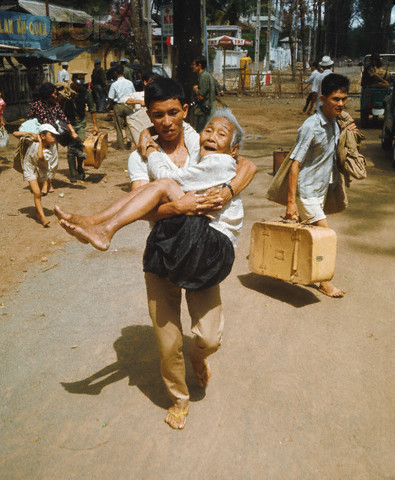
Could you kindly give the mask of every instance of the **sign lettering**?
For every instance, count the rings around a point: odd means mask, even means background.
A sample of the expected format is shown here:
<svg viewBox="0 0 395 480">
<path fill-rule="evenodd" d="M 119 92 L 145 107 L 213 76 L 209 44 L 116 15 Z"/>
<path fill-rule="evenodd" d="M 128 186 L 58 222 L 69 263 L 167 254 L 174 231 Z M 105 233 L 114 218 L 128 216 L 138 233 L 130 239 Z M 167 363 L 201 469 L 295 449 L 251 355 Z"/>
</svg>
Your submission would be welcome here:
<svg viewBox="0 0 395 480">
<path fill-rule="evenodd" d="M 18 12 L 0 11 L 0 43 L 20 47 L 24 47 L 42 49 L 47 49 L 51 47 L 51 33 L 50 18 L 46 17 L 23 14 Z"/>
<path fill-rule="evenodd" d="M 162 26 L 161 24 L 162 32 L 162 36 L 168 37 L 169 36 L 173 36 L 173 7 L 168 5 L 162 6 L 161 13 Z"/>
</svg>

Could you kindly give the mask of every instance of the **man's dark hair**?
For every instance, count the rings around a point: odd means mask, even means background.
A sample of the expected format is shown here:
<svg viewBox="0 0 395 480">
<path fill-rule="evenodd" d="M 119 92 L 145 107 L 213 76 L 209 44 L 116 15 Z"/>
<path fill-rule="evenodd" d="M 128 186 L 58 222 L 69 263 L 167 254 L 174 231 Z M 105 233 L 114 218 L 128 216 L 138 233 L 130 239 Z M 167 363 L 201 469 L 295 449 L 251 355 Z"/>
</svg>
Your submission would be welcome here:
<svg viewBox="0 0 395 480">
<path fill-rule="evenodd" d="M 124 66 L 119 64 L 117 64 L 114 68 L 115 73 L 119 75 L 123 75 L 124 73 Z"/>
<path fill-rule="evenodd" d="M 205 56 L 201 55 L 195 59 L 196 66 L 200 64 L 202 69 L 206 69 L 207 65 L 207 60 Z"/>
<path fill-rule="evenodd" d="M 340 90 L 345 92 L 349 91 L 350 82 L 348 78 L 339 74 L 333 73 L 326 76 L 323 80 L 321 86 L 321 92 L 323 96 L 328 96 L 335 91 Z"/>
<path fill-rule="evenodd" d="M 316 61 L 314 61 L 310 63 L 310 66 L 315 68 L 318 69 L 319 67 L 319 63 Z"/>
<path fill-rule="evenodd" d="M 41 85 L 41 86 L 38 93 L 39 94 L 39 98 L 44 101 L 49 99 L 53 93 L 56 89 L 56 86 L 53 84 L 49 82 L 46 82 Z"/>
<path fill-rule="evenodd" d="M 145 90 L 145 104 L 148 110 L 151 103 L 155 101 L 163 101 L 172 99 L 179 100 L 182 106 L 186 103 L 186 99 L 184 91 L 182 86 L 174 80 L 170 78 L 159 77 L 153 82 L 148 84 Z"/>
<path fill-rule="evenodd" d="M 149 80 L 156 81 L 161 76 L 153 72 L 144 72 L 142 75 L 142 80 L 148 82 Z"/>
</svg>

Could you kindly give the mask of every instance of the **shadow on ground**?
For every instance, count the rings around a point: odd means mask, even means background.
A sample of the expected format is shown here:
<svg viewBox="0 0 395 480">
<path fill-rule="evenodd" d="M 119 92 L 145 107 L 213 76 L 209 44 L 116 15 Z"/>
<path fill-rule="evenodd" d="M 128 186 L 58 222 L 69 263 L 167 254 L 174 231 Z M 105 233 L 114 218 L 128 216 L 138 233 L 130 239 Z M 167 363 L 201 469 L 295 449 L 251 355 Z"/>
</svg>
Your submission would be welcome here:
<svg viewBox="0 0 395 480">
<path fill-rule="evenodd" d="M 312 304 L 319 303 L 319 300 L 316 296 L 316 294 L 298 285 L 288 283 L 281 280 L 265 276 L 250 273 L 243 275 L 239 275 L 238 278 L 241 284 L 245 287 L 263 294 L 269 297 L 291 305 L 298 309 Z"/>
<path fill-rule="evenodd" d="M 117 356 L 117 361 L 105 367 L 82 380 L 68 383 L 62 381 L 61 384 L 67 392 L 74 394 L 99 395 L 103 388 L 124 379 L 129 377 L 129 386 L 135 386 L 155 404 L 162 408 L 169 408 L 169 400 L 160 373 L 160 364 L 159 357 L 156 347 L 156 341 L 153 328 L 149 326 L 133 325 L 122 329 L 121 336 L 114 342 L 113 346 Z M 205 397 L 204 389 L 195 386 L 194 374 L 188 361 L 186 361 L 186 373 L 187 383 L 192 385 L 190 389 L 190 400 L 197 402 Z M 189 345 L 191 341 L 191 337 L 183 336 L 184 346 L 184 357 L 188 358 Z"/>
<path fill-rule="evenodd" d="M 126 182 L 126 183 L 117 184 L 114 186 L 118 187 L 123 191 L 127 193 L 130 193 L 131 191 L 131 184 L 130 182 Z"/>
<path fill-rule="evenodd" d="M 0 159 L 0 173 L 5 170 L 12 167 L 12 165 L 11 160 L 10 160 L 6 157 L 1 156 Z"/>
<path fill-rule="evenodd" d="M 96 184 L 101 182 L 106 175 L 107 174 L 101 173 L 92 172 L 85 170 L 86 177 L 83 183 L 92 184 Z M 86 188 L 79 184 L 73 184 L 69 181 L 65 182 L 55 177 L 53 182 L 55 188 L 62 188 L 66 187 L 75 188 Z M 58 169 L 57 172 L 63 175 L 68 178 L 70 174 L 68 169 Z"/>
<path fill-rule="evenodd" d="M 36 214 L 36 210 L 34 206 L 27 206 L 29 207 L 24 207 L 17 210 L 22 214 L 24 214 L 28 218 L 34 219 L 37 223 L 41 224 L 41 221 L 37 218 Z M 46 217 L 50 217 L 54 215 L 54 211 L 44 207 L 43 206 L 43 210 Z"/>
</svg>

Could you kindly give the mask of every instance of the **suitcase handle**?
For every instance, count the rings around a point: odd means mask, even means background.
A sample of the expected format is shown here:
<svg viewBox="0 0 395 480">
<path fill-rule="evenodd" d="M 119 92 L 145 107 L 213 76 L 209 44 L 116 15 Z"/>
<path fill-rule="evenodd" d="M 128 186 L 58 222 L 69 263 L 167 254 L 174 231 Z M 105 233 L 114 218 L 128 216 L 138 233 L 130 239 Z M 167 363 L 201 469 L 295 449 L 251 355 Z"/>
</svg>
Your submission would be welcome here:
<svg viewBox="0 0 395 480">
<path fill-rule="evenodd" d="M 294 220 L 286 219 L 287 218 L 283 216 L 279 217 L 281 218 L 282 223 L 287 223 L 285 224 L 292 223 L 296 225 L 307 225 L 308 223 L 313 217 L 310 217 L 303 221 L 298 221 Z"/>
<path fill-rule="evenodd" d="M 291 281 L 294 281 L 297 271 L 298 268 L 299 252 L 300 234 L 295 228 L 294 233 L 294 240 L 295 240 L 292 260 L 291 275 Z"/>
</svg>

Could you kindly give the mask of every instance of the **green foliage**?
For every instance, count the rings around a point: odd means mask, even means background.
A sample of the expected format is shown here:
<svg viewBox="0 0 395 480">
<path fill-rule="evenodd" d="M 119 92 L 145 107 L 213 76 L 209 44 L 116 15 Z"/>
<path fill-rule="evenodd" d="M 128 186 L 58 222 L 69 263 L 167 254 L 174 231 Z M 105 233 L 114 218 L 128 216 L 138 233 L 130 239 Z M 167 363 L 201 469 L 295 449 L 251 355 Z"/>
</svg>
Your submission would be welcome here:
<svg viewBox="0 0 395 480">
<path fill-rule="evenodd" d="M 256 5 L 256 0 L 206 0 L 206 11 L 208 24 L 219 24 L 226 25 L 224 24 L 238 25 L 241 16 L 249 13 L 255 9 Z"/>
<path fill-rule="evenodd" d="M 111 5 L 113 4 L 113 0 L 84 0 L 84 3 L 80 0 L 56 0 L 55 4 L 61 6 L 78 10 L 82 10 L 94 16 L 97 15 L 102 15 L 110 11 Z"/>
<path fill-rule="evenodd" d="M 244 48 L 242 49 L 247 49 L 247 55 L 253 59 L 254 61 L 255 59 L 255 36 L 256 38 L 255 30 L 251 29 L 247 29 L 249 30 L 245 32 L 243 31 L 242 37 L 245 39 L 251 40 L 253 42 L 253 46 L 242 47 Z M 259 59 L 260 61 L 264 59 L 265 58 L 266 46 L 266 37 L 264 29 L 263 31 L 262 29 L 260 37 L 259 52 Z"/>
<path fill-rule="evenodd" d="M 391 50 L 389 42 L 389 38 L 391 34 L 390 24 L 391 20 L 391 13 L 393 5 L 393 0 L 358 0 L 357 7 L 359 16 L 362 22 L 362 27 L 366 37 L 362 40 L 366 54 L 375 51 L 383 53 Z"/>
</svg>

